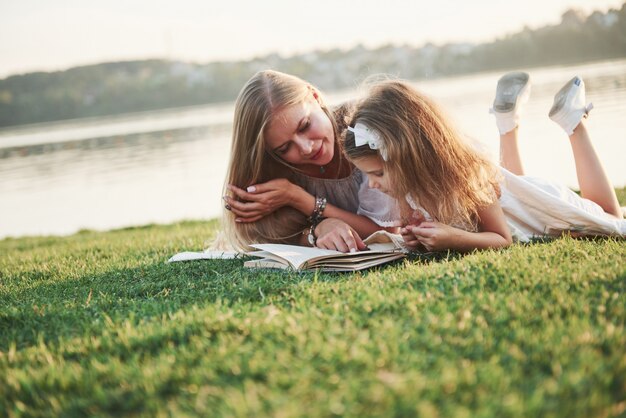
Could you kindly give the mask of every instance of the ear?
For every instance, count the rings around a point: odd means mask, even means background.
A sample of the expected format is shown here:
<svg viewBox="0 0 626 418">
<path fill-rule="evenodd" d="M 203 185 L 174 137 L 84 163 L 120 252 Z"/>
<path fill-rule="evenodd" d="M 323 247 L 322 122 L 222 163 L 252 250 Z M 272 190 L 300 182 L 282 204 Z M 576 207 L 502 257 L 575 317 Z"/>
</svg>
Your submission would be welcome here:
<svg viewBox="0 0 626 418">
<path fill-rule="evenodd" d="M 320 95 L 318 91 L 310 85 L 308 85 L 308 88 L 312 95 L 315 100 L 321 105 L 322 105 L 322 103 Z"/>
</svg>

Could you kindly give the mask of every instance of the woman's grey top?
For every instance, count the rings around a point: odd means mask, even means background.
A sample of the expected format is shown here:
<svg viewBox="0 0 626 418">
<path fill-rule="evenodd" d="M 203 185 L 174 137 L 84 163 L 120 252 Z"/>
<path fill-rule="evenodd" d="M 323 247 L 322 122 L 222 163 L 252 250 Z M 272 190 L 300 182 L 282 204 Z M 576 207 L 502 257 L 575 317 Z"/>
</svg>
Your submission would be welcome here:
<svg viewBox="0 0 626 418">
<path fill-rule="evenodd" d="M 352 213 L 366 216 L 382 227 L 401 226 L 401 222 L 399 206 L 394 199 L 378 190 L 369 187 L 367 175 L 354 167 L 351 174 L 345 178 L 335 179 L 324 179 L 311 177 L 294 171 L 292 181 L 314 196 L 326 197 L 328 203 Z"/>
<path fill-rule="evenodd" d="M 326 197 L 328 203 L 350 212 L 357 213 L 359 206 L 359 191 L 363 178 L 363 173 L 359 170 L 355 168 L 349 176 L 337 179 L 330 179 L 314 178 L 298 172 L 294 172 L 293 177 L 293 182 L 301 187 L 314 196 Z"/>
</svg>

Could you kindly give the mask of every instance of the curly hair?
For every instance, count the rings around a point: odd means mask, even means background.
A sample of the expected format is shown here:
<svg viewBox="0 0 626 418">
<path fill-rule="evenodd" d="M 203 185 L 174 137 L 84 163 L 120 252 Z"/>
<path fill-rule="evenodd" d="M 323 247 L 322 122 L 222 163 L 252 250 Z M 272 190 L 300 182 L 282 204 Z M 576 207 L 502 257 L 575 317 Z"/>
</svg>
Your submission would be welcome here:
<svg viewBox="0 0 626 418">
<path fill-rule="evenodd" d="M 477 210 L 494 202 L 499 195 L 498 172 L 495 165 L 463 139 L 435 103 L 405 82 L 396 80 L 386 80 L 373 85 L 364 99 L 357 104 L 350 122 L 352 126 L 358 121 L 379 133 L 387 154 L 387 161 L 380 159 L 394 189 L 389 192 L 400 201 L 404 217 L 409 219 L 411 210 L 406 202 L 407 197 L 418 203 L 436 219 L 444 223 L 475 231 L 478 223 Z M 354 135 L 349 131 L 344 137 L 342 143 L 345 155 L 353 161 L 369 156 L 379 156 L 379 152 L 365 146 L 357 147 L 354 142 Z"/>
</svg>

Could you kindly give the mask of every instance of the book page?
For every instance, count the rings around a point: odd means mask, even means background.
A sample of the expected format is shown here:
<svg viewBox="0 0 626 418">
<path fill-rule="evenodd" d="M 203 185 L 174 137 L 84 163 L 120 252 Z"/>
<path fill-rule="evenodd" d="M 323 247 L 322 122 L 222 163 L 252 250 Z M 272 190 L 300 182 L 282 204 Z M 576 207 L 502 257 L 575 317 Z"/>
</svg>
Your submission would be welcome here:
<svg viewBox="0 0 626 418">
<path fill-rule="evenodd" d="M 244 262 L 244 267 L 251 268 L 266 268 L 283 269 L 287 269 L 292 267 L 284 262 L 268 258 L 262 258 L 260 259 L 248 260 Z"/>
<path fill-rule="evenodd" d="M 279 259 L 284 261 L 288 265 L 295 269 L 299 269 L 308 261 L 320 257 L 345 254 L 338 251 L 322 249 L 310 247 L 299 246 L 280 244 L 253 244 L 252 247 L 265 251 L 270 254 L 264 254 L 265 258 Z"/>
<path fill-rule="evenodd" d="M 216 251 L 189 252 L 183 252 L 173 255 L 168 261 L 169 263 L 173 262 L 186 261 L 206 259 L 233 259 L 237 257 L 240 253 L 233 251 L 221 251 Z"/>
<path fill-rule="evenodd" d="M 371 266 L 381 264 L 396 259 L 402 258 L 406 255 L 400 252 L 394 252 L 390 253 L 379 253 L 369 257 L 347 258 L 336 258 L 328 260 L 324 259 L 306 265 L 309 268 L 332 268 L 336 270 L 343 268 L 349 270 L 357 270 Z"/>
<path fill-rule="evenodd" d="M 311 267 L 322 266 L 329 260 L 337 261 L 344 264 L 354 264 L 366 260 L 372 260 L 380 258 L 380 254 L 386 255 L 394 252 L 403 251 L 393 242 L 370 243 L 368 250 L 345 253 L 338 251 L 309 247 L 278 244 L 255 244 L 251 246 L 264 251 L 263 254 L 248 253 L 251 255 L 255 255 L 273 259 L 284 263 L 297 270 Z"/>
<path fill-rule="evenodd" d="M 247 266 L 251 267 L 276 265 L 273 263 L 280 263 L 295 270 L 300 270 L 310 268 L 324 268 L 328 267 L 328 271 L 352 271 L 383 263 L 390 260 L 403 257 L 405 250 L 401 236 L 384 231 L 378 231 L 368 237 L 363 241 L 369 246 L 367 250 L 348 253 L 343 253 L 339 251 L 310 247 L 280 244 L 252 244 L 251 246 L 261 251 L 250 252 L 248 255 L 264 258 L 263 263 L 250 262 Z"/>
<path fill-rule="evenodd" d="M 402 258 L 406 255 L 400 251 L 395 253 L 389 253 L 384 257 L 373 259 L 366 259 L 354 264 L 347 264 L 342 262 L 338 263 L 320 263 L 319 269 L 324 272 L 344 272 L 357 271 L 372 267 Z"/>
<path fill-rule="evenodd" d="M 394 249 L 402 250 L 402 249 L 406 250 L 402 236 L 399 234 L 393 234 L 389 232 L 384 230 L 380 230 L 375 232 L 363 240 L 366 245 L 371 249 L 376 250 L 396 250 Z"/>
</svg>

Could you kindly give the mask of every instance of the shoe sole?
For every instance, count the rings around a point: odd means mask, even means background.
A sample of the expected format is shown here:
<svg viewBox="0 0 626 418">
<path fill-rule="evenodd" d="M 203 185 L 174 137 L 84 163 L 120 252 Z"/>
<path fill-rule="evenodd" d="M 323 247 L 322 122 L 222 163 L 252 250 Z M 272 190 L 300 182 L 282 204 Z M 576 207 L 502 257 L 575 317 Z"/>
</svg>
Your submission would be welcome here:
<svg viewBox="0 0 626 418">
<path fill-rule="evenodd" d="M 565 103 L 571 90 L 573 85 L 580 86 L 582 80 L 577 76 L 575 76 L 560 89 L 555 96 L 554 102 L 552 107 L 549 112 L 549 117 L 553 117 L 561 110 Z"/>
<path fill-rule="evenodd" d="M 503 75 L 498 81 L 496 91 L 496 97 L 493 104 L 494 111 L 501 113 L 505 113 L 515 109 L 519 98 L 522 96 L 524 89 L 528 88 L 530 78 L 528 74 L 523 72 L 514 72 Z"/>
</svg>

